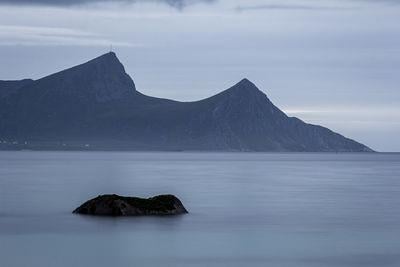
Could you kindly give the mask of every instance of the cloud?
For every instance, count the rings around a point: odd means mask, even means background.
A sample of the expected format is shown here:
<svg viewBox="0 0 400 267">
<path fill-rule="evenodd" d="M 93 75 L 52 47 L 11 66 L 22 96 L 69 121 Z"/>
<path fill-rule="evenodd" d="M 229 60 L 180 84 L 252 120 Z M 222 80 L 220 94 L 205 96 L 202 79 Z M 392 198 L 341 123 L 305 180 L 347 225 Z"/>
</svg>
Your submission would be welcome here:
<svg viewBox="0 0 400 267">
<path fill-rule="evenodd" d="M 234 1 L 230 2 L 230 0 L 0 0 L 0 5 L 4 4 L 18 6 L 31 5 L 54 6 L 68 7 L 72 6 L 93 4 L 106 3 L 126 3 L 130 4 L 141 3 L 154 3 L 165 4 L 171 7 L 181 10 L 191 5 L 202 3 L 210 4 L 218 2 L 222 3 L 226 6 L 231 6 L 228 8 L 233 8 L 237 11 L 268 10 L 336 10 L 351 9 L 363 3 L 382 5 L 387 5 L 400 4 L 400 0 L 323 0 L 293 1 L 289 0 L 273 1 L 266 0 L 253 2 L 249 5 L 249 1 Z"/>
<path fill-rule="evenodd" d="M 36 5 L 59 6 L 69 6 L 86 4 L 114 2 L 127 3 L 152 2 L 155 3 L 163 3 L 178 9 L 182 9 L 189 5 L 200 3 L 209 3 L 217 1 L 215 0 L 0 0 L 0 4 L 21 5 Z"/>
<path fill-rule="evenodd" d="M 271 4 L 269 5 L 265 5 L 245 6 L 238 6 L 237 5 L 236 10 L 240 12 L 242 11 L 261 10 L 329 10 L 346 9 L 343 7 L 324 6 L 306 5 L 285 4 Z"/>
<path fill-rule="evenodd" d="M 301 10 L 310 11 L 317 10 L 315 11 L 332 10 L 349 10 L 362 7 L 365 5 L 379 5 L 384 6 L 391 5 L 400 4 L 400 0 L 382 0 L 380 1 L 372 0 L 309 0 L 296 1 L 290 0 L 274 1 L 270 0 L 270 1 L 265 0 L 265 1 L 252 2 L 252 4 L 248 4 L 248 2 L 243 1 L 243 4 L 238 4 L 235 9 L 240 12 L 241 11 L 271 10 Z"/>
<path fill-rule="evenodd" d="M 349 123 L 355 122 L 364 123 L 372 123 L 393 124 L 400 125 L 400 123 L 397 119 L 400 115 L 400 108 L 393 106 L 369 106 L 368 108 L 360 106 L 336 106 L 312 107 L 314 108 L 306 107 L 283 108 L 284 112 L 290 116 L 296 116 L 311 122 L 326 121 Z"/>
<path fill-rule="evenodd" d="M 35 46 L 39 45 L 44 46 L 103 46 L 107 47 L 111 44 L 118 46 L 135 46 L 129 43 L 110 40 L 100 35 L 89 32 L 69 28 L 53 27 L 18 26 L 14 25 L 0 25 L 0 46 L 11 46 L 16 45 Z"/>
</svg>

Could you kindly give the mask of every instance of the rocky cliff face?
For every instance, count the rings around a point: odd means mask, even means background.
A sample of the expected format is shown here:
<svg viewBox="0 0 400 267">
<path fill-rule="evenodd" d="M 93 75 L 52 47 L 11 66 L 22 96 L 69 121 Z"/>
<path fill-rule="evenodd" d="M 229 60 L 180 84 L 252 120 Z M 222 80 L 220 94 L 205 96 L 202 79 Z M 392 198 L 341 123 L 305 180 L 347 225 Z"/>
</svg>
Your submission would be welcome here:
<svg viewBox="0 0 400 267">
<path fill-rule="evenodd" d="M 133 81 L 125 72 L 124 68 L 114 53 L 108 53 L 86 63 L 35 81 L 27 82 L 24 86 L 8 90 L 7 94 L 0 98 L 0 139 L 26 141 L 28 145 L 17 148 L 45 149 L 95 149 L 140 150 L 211 150 L 234 151 L 309 151 L 364 152 L 371 151 L 368 147 L 333 132 L 323 127 L 307 124 L 296 118 L 290 118 L 272 103 L 264 93 L 248 80 L 244 79 L 230 88 L 212 97 L 199 101 L 186 103 L 146 96 L 137 91 Z"/>
</svg>

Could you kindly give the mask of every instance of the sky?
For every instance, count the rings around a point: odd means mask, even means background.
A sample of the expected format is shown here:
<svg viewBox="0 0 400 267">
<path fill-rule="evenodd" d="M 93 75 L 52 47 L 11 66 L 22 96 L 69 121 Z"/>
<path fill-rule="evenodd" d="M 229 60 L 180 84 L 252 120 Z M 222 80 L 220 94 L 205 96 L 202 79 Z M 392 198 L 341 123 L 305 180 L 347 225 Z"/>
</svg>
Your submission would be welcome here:
<svg viewBox="0 0 400 267">
<path fill-rule="evenodd" d="M 361 142 L 378 151 L 400 151 L 400 0 L 120 0 L 0 0 L 0 80 L 31 78 L 36 79 L 94 58 L 109 51 L 111 46 L 135 82 L 137 89 L 148 95 L 187 101 L 203 99 L 226 89 L 246 77 L 256 84 L 275 104 L 289 115 L 298 117 L 306 122 L 325 126 L 346 136 Z"/>
</svg>

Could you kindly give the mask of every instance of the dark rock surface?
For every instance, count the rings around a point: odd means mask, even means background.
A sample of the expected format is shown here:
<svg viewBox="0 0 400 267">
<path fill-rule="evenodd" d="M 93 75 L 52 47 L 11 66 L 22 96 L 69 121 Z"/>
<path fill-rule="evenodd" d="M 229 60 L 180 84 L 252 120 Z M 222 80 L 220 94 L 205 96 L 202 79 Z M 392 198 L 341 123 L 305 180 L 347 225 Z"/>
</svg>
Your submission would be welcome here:
<svg viewBox="0 0 400 267">
<path fill-rule="evenodd" d="M 136 90 L 135 85 L 114 53 L 108 53 L 83 64 L 34 81 L 28 80 L 21 82 L 0 82 L 0 140 L 0 149 L 67 150 L 104 150 L 175 151 L 285 151 L 308 152 L 372 152 L 370 148 L 321 126 L 308 124 L 294 117 L 289 117 L 271 102 L 268 97 L 251 82 L 245 79 L 228 89 L 214 96 L 196 102 L 182 102 L 146 96 Z"/>
<path fill-rule="evenodd" d="M 113 194 L 114 195 L 101 195 L 86 202 L 72 212 L 74 213 L 87 215 L 110 216 L 132 216 L 155 215 L 175 215 L 189 213 L 178 198 L 173 195 L 161 195 L 145 199 L 146 198 L 130 197 L 126 197 Z"/>
</svg>

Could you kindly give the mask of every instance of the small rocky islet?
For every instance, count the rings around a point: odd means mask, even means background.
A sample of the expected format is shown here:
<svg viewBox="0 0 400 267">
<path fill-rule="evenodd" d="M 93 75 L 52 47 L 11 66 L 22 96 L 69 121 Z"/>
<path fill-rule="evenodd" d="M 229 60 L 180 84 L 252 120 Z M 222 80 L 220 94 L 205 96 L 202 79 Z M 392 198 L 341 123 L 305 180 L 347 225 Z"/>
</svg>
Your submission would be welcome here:
<svg viewBox="0 0 400 267">
<path fill-rule="evenodd" d="M 107 216 L 117 217 L 120 216 L 149 216 L 153 215 L 156 216 L 173 215 L 186 214 L 188 212 L 179 199 L 173 195 L 160 195 L 148 198 L 131 197 L 121 196 L 114 194 L 110 194 L 106 195 L 100 195 L 84 203 L 73 211 L 73 213 L 86 215 Z"/>
</svg>

